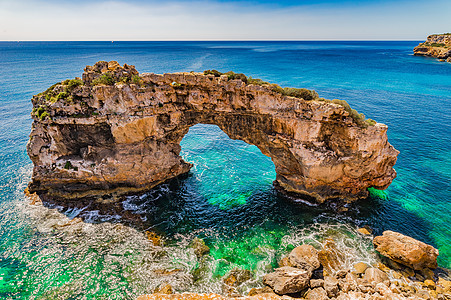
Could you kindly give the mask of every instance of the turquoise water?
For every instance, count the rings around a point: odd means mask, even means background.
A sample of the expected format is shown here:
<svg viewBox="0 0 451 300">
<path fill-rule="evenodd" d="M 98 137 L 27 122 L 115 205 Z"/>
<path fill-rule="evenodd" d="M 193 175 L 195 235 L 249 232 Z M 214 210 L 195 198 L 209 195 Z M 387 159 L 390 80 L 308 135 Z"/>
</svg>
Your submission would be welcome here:
<svg viewBox="0 0 451 300">
<path fill-rule="evenodd" d="M 253 279 L 239 288 L 242 293 L 257 285 L 262 275 L 276 265 L 278 259 L 296 245 L 305 241 L 317 246 L 332 238 L 346 254 L 346 263 L 375 260 L 370 240 L 357 234 L 357 227 L 368 223 L 378 234 L 389 229 L 401 232 L 433 245 L 440 250 L 439 265 L 451 268 L 450 182 L 451 176 L 450 133 L 451 65 L 431 59 L 411 56 L 412 49 L 419 42 L 122 42 L 116 43 L 96 42 L 20 43 L 0 42 L 0 203 L 0 299 L 131 299 L 140 293 L 150 293 L 161 282 L 170 282 L 177 291 L 204 291 L 221 292 L 221 277 L 234 268 L 245 268 L 253 271 Z M 396 166 L 398 176 L 386 191 L 372 191 L 372 197 L 349 206 L 337 214 L 333 207 L 313 207 L 293 203 L 276 192 L 271 185 L 275 175 L 273 163 L 255 147 L 240 141 L 231 140 L 216 126 L 200 124 L 192 127 L 182 142 L 182 157 L 195 165 L 189 175 L 161 186 L 146 195 L 129 197 L 124 203 L 98 207 L 86 202 L 64 207 L 55 204 L 29 205 L 22 192 L 30 178 L 32 166 L 24 150 L 30 130 L 31 96 L 64 79 L 80 76 L 85 65 L 91 65 L 99 60 L 112 60 L 135 65 L 140 72 L 202 71 L 206 69 L 232 70 L 282 85 L 314 89 L 323 97 L 344 99 L 360 112 L 389 126 L 389 140 L 400 152 Z M 211 250 L 208 257 L 198 260 L 189 244 L 195 236 L 203 238 Z M 155 231 L 162 237 L 163 245 L 155 246 L 146 238 L 145 231 Z"/>
</svg>

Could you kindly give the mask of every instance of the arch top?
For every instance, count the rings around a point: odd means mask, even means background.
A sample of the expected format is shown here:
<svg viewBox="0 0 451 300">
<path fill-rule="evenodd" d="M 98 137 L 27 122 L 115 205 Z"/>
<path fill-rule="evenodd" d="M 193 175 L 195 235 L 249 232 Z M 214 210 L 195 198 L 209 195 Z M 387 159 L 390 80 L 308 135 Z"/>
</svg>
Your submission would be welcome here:
<svg viewBox="0 0 451 300">
<path fill-rule="evenodd" d="M 150 189 L 163 182 L 189 171 L 192 166 L 180 157 L 180 142 L 191 126 L 200 123 L 217 125 L 233 139 L 239 139 L 256 146 L 273 160 L 276 170 L 276 184 L 285 191 L 322 202 L 326 200 L 340 198 L 350 201 L 367 196 L 367 187 L 386 188 L 397 175 L 393 167 L 399 152 L 390 145 L 387 138 L 387 126 L 364 118 L 343 101 L 321 99 L 315 92 L 305 89 L 289 89 L 230 72 L 223 74 L 216 71 L 164 74 L 138 73 L 134 66 L 121 66 L 116 62 L 99 62 L 92 66 L 86 66 L 82 79 L 66 80 L 33 97 L 33 124 L 27 151 L 34 165 L 32 181 L 29 185 L 30 192 L 43 193 L 56 198 L 73 199 L 114 193 L 119 194 L 138 192 Z"/>
</svg>

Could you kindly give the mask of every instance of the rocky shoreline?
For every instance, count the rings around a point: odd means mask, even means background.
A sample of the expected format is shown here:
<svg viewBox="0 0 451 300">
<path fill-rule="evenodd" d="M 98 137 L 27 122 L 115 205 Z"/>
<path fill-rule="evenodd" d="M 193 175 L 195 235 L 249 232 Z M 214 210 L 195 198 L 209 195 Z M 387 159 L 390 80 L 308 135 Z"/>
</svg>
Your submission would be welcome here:
<svg viewBox="0 0 451 300">
<path fill-rule="evenodd" d="M 435 57 L 441 61 L 451 62 L 451 33 L 444 34 L 436 34 L 428 36 L 426 41 L 420 44 L 414 48 L 414 55 L 423 56 Z"/>
<path fill-rule="evenodd" d="M 374 248 L 380 253 L 379 262 L 373 265 L 362 262 L 355 263 L 351 269 L 343 268 L 343 260 L 345 255 L 336 248 L 333 239 L 326 243 L 320 250 L 308 244 L 299 245 L 279 261 L 279 267 L 263 277 L 264 288 L 254 288 L 245 296 L 239 295 L 236 288 L 245 281 L 251 278 L 250 272 L 246 270 L 232 270 L 223 280 L 223 287 L 224 295 L 214 294 L 180 293 L 174 293 L 169 283 L 163 285 L 156 289 L 154 294 L 138 296 L 137 300 L 194 299 L 305 299 L 313 300 L 344 299 L 438 299 L 451 300 L 451 271 L 437 267 L 438 250 L 431 246 L 407 236 L 391 231 L 385 231 L 382 236 L 376 236 L 373 240 Z M 360 228 L 359 233 L 367 235 L 371 234 L 369 228 Z"/>
</svg>

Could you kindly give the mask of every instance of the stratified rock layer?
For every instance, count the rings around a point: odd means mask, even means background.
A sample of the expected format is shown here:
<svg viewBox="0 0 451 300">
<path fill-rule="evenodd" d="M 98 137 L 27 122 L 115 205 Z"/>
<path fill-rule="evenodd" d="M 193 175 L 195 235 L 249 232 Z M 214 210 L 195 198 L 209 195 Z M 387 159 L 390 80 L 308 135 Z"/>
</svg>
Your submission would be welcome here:
<svg viewBox="0 0 451 300">
<path fill-rule="evenodd" d="M 437 34 L 431 35 L 427 37 L 427 41 L 418 45 L 418 46 L 414 48 L 414 55 L 427 56 L 433 57 L 451 62 L 451 34 Z"/>
<path fill-rule="evenodd" d="M 45 92 L 33 97 L 33 124 L 27 151 L 35 166 L 29 192 L 45 193 L 53 197 L 73 198 L 114 193 L 126 193 L 144 191 L 190 170 L 191 166 L 180 157 L 180 142 L 191 126 L 201 123 L 218 125 L 230 138 L 242 140 L 257 147 L 275 163 L 277 185 L 286 191 L 302 195 L 320 202 L 333 198 L 352 200 L 366 196 L 368 186 L 384 190 L 397 175 L 393 168 L 398 152 L 387 141 L 387 126 L 379 123 L 363 126 L 341 105 L 322 99 L 305 99 L 286 96 L 268 85 L 247 84 L 240 79 L 231 80 L 226 75 L 218 76 L 195 73 L 156 74 L 150 73 L 139 74 L 133 66 L 121 66 L 116 62 L 100 62 L 86 68 L 82 80 L 65 81 L 50 88 Z"/>
</svg>

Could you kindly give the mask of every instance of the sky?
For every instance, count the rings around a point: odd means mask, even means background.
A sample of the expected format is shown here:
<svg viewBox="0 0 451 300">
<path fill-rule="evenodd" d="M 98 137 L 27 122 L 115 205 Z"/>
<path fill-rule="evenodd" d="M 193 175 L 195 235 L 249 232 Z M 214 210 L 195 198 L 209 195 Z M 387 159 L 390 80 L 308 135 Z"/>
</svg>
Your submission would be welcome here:
<svg viewBox="0 0 451 300">
<path fill-rule="evenodd" d="M 271 0 L 254 1 L 250 0 L 201 0 L 197 1 L 177 0 L 156 1 L 152 0 L 71 0 L 0 0 L 0 41 L 67 40 L 83 41 L 156 40 L 160 41 L 171 40 L 423 40 L 431 33 L 451 32 L 451 0 L 431 0 L 427 1 L 411 0 L 281 0 L 277 1 Z"/>
</svg>

